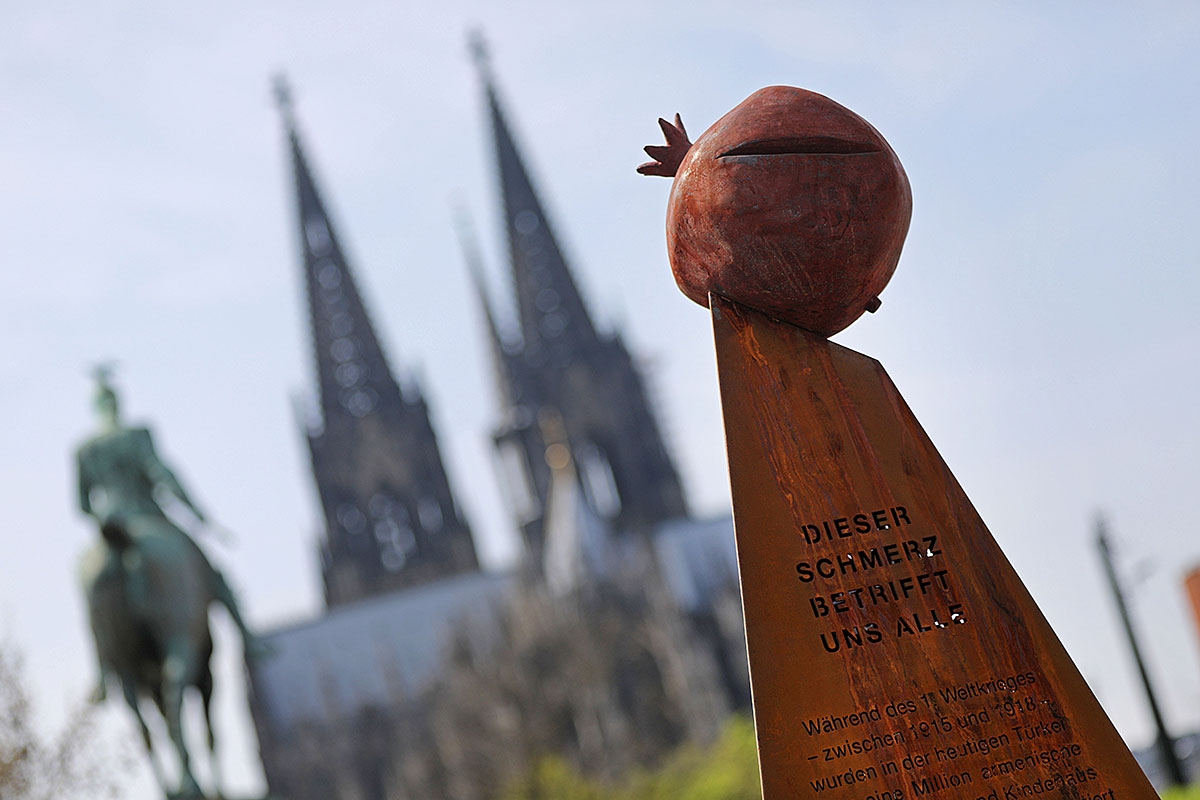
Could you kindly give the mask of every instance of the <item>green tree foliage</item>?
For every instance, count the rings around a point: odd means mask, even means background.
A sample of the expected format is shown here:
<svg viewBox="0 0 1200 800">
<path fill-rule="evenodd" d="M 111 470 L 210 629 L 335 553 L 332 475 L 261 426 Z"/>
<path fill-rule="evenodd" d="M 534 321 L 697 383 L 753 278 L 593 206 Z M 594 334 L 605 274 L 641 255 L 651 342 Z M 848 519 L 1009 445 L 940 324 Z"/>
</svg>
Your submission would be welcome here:
<svg viewBox="0 0 1200 800">
<path fill-rule="evenodd" d="M 754 730 L 750 719 L 738 716 L 729 722 L 720 740 L 714 746 L 705 749 L 687 746 L 677 751 L 658 771 L 637 773 L 620 785 L 607 785 L 583 778 L 558 756 L 543 758 L 531 774 L 510 788 L 503 800 L 761 800 Z M 1163 793 L 1163 800 L 1200 800 L 1200 783 L 1188 787 L 1168 790 Z"/>
<path fill-rule="evenodd" d="M 1188 787 L 1165 790 L 1162 795 L 1165 800 L 1200 800 L 1200 784 L 1194 784 Z"/>
<path fill-rule="evenodd" d="M 583 778 L 559 757 L 548 757 L 541 760 L 531 774 L 513 786 L 504 796 L 504 800 L 684 800 L 757 800 L 761 797 L 754 731 L 751 721 L 744 717 L 734 717 L 727 725 L 720 739 L 709 748 L 686 746 L 678 750 L 658 770 L 635 773 L 619 785 L 607 785 Z"/>
<path fill-rule="evenodd" d="M 486 647 L 477 645 L 483 638 L 466 627 L 451 645 L 439 682 L 430 699 L 431 726 L 448 786 L 438 792 L 429 787 L 423 795 L 494 800 L 499 788 L 526 778 L 532 790 L 545 781 L 557 787 L 535 796 L 568 797 L 573 776 L 599 783 L 618 781 L 640 769 L 655 769 L 686 742 L 713 742 L 727 713 L 715 663 L 707 672 L 698 660 L 710 655 L 688 631 L 680 611 L 664 603 L 665 592 L 649 577 L 634 588 L 598 583 L 568 596 L 555 595 L 534 584 L 517 591 L 495 618 Z"/>
<path fill-rule="evenodd" d="M 33 707 L 28 693 L 20 652 L 11 644 L 0 640 L 0 800 L 70 800 L 74 798 L 115 798 L 120 796 L 114 780 L 118 765 L 106 756 L 98 741 L 95 725 L 95 709 L 85 704 L 80 704 L 54 739 L 44 739 L 35 728 Z"/>
</svg>

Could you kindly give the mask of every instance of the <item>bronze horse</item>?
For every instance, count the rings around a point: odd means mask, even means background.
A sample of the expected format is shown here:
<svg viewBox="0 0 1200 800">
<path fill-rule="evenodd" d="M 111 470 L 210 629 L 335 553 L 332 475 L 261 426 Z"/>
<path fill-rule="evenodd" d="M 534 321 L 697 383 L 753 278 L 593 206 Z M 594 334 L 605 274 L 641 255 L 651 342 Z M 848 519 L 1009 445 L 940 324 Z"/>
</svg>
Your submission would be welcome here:
<svg viewBox="0 0 1200 800">
<path fill-rule="evenodd" d="M 86 553 L 81 565 L 81 577 L 101 672 L 95 700 L 104 699 L 106 678 L 115 678 L 140 727 L 154 774 L 168 798 L 197 798 L 204 797 L 193 774 L 182 725 L 184 691 L 193 686 L 201 696 L 214 779 L 218 773 L 211 713 L 213 681 L 210 663 L 213 647 L 208 618 L 209 607 L 216 599 L 212 591 L 208 564 L 197 560 L 198 551 L 181 545 L 175 536 L 151 533 L 138 536 L 136 542 L 122 523 L 113 519 L 101 526 L 102 540 Z M 179 771 L 178 785 L 172 789 L 154 750 L 151 734 L 141 710 L 141 699 L 152 699 L 165 723 L 176 754 Z"/>
</svg>

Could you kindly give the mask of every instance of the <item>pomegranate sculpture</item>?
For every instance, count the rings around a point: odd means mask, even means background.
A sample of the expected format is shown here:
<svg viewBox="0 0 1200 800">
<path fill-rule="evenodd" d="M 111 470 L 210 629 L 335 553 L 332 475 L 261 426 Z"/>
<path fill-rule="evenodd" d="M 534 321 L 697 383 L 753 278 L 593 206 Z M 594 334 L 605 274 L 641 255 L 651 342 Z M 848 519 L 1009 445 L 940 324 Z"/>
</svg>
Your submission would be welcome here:
<svg viewBox="0 0 1200 800">
<path fill-rule="evenodd" d="M 911 193 L 907 177 L 894 151 L 873 127 L 854 112 L 819 94 L 795 87 L 773 86 L 757 91 L 711 126 L 693 145 L 677 114 L 674 123 L 658 120 L 668 144 L 644 148 L 655 161 L 639 166 L 639 173 L 674 177 L 667 213 L 667 238 L 670 263 L 680 289 L 691 299 L 707 307 L 710 292 L 828 337 L 880 305 L 878 296 L 896 268 L 911 217 Z"/>
</svg>

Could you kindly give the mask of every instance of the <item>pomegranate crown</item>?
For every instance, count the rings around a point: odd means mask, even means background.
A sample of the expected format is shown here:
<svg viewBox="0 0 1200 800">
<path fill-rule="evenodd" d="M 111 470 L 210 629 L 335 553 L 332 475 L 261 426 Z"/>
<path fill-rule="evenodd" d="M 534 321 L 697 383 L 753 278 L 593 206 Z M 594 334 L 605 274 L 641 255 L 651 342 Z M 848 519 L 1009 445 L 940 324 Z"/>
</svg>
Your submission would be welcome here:
<svg viewBox="0 0 1200 800">
<path fill-rule="evenodd" d="M 673 124 L 660 117 L 658 123 L 665 137 L 666 145 L 647 145 L 643 150 L 654 160 L 640 165 L 636 170 L 641 174 L 668 177 L 674 177 L 692 145 L 678 113 Z"/>
</svg>

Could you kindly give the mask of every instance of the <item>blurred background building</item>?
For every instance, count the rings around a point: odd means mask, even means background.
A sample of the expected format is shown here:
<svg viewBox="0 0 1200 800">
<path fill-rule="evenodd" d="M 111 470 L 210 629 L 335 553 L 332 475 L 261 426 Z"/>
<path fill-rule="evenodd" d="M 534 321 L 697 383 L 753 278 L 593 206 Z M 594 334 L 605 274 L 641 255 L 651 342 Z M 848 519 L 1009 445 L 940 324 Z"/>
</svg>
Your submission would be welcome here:
<svg viewBox="0 0 1200 800">
<path fill-rule="evenodd" d="M 502 227 L 507 233 L 516 320 L 505 326 L 492 307 L 468 222 L 459 227 L 491 356 L 499 419 L 493 438 L 514 527 L 520 531 L 524 552 L 515 569 L 497 573 L 481 571 L 471 531 L 445 469 L 428 406 L 417 377 L 398 380 L 386 357 L 306 154 L 286 83 L 276 87 L 294 173 L 299 245 L 313 350 L 315 402 L 299 411 L 325 527 L 318 546 L 326 609 L 321 616 L 266 633 L 272 654 L 251 665 L 251 703 L 269 786 L 291 800 L 493 797 L 547 754 L 560 754 L 585 774 L 612 778 L 651 764 L 684 742 L 712 742 L 730 711 L 748 706 L 749 695 L 731 519 L 693 519 L 647 386 L 618 330 L 602 331 L 592 319 L 508 124 L 481 44 L 474 45 L 495 159 Z M 466 324 L 472 310 L 447 315 L 447 324 Z"/>
</svg>

